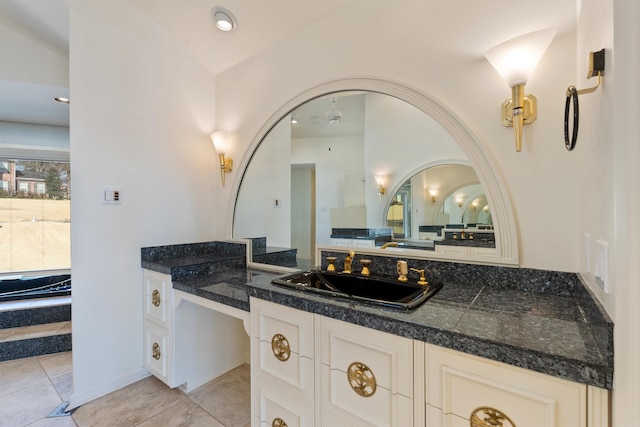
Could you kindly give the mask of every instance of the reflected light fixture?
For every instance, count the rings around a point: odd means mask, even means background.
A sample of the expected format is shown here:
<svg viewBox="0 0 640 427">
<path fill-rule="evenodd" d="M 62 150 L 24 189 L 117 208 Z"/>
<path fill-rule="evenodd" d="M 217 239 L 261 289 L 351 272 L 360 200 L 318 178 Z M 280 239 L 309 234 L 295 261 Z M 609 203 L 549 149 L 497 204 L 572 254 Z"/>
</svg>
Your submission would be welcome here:
<svg viewBox="0 0 640 427">
<path fill-rule="evenodd" d="M 506 100 L 502 105 L 502 118 L 504 126 L 513 126 L 516 148 L 517 152 L 521 151 L 522 143 L 522 125 L 532 123 L 537 117 L 536 99 L 534 95 L 524 95 L 524 87 L 556 33 L 555 29 L 550 28 L 529 33 L 504 42 L 491 48 L 485 53 L 485 57 L 498 72 L 512 89 L 512 98 Z"/>
<path fill-rule="evenodd" d="M 435 204 L 437 201 L 437 190 L 435 189 L 431 189 L 430 188 L 429 193 L 431 197 L 432 204 Z"/>
<path fill-rule="evenodd" d="M 472 202 L 472 206 L 475 212 L 476 211 L 477 211 L 479 203 L 476 199 L 475 201 Z"/>
<path fill-rule="evenodd" d="M 215 24 L 217 29 L 221 30 L 219 31 L 229 32 L 233 30 L 237 27 L 237 21 L 231 12 L 224 8 L 219 6 L 217 6 L 211 9 L 211 18 Z"/>
<path fill-rule="evenodd" d="M 210 136 L 216 151 L 219 157 L 222 185 L 223 187 L 225 184 L 225 174 L 232 171 L 233 161 L 231 158 L 226 158 L 225 155 L 228 148 L 228 141 L 229 131 L 224 130 L 222 131 L 217 131 L 213 132 Z"/>
<path fill-rule="evenodd" d="M 325 117 L 327 121 L 330 125 L 335 125 L 339 123 L 342 119 L 342 113 L 341 111 L 336 109 L 336 104 L 335 106 L 337 99 L 333 97 L 330 101 L 332 105 L 331 109 L 325 112 Z"/>
<path fill-rule="evenodd" d="M 460 207 L 461 209 L 463 202 L 464 198 L 460 196 L 459 196 L 455 198 L 456 202 L 457 205 L 459 209 Z"/>
<path fill-rule="evenodd" d="M 374 177 L 377 185 L 378 187 L 378 192 L 381 200 L 386 191 L 386 188 L 388 180 L 388 175 L 375 175 Z"/>
</svg>

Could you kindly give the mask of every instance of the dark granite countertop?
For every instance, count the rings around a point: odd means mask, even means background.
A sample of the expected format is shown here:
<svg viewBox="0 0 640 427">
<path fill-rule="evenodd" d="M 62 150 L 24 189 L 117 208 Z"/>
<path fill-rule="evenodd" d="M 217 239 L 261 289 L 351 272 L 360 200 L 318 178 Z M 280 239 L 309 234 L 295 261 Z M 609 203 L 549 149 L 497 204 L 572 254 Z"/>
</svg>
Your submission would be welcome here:
<svg viewBox="0 0 640 427">
<path fill-rule="evenodd" d="M 611 337 L 613 325 L 577 298 L 494 288 L 484 285 L 445 283 L 441 291 L 421 306 L 410 312 L 393 310 L 337 298 L 331 298 L 270 284 L 267 280 L 248 283 L 248 295 L 291 307 L 475 355 L 577 382 L 604 388 L 611 389 L 613 384 L 613 358 Z"/>
<path fill-rule="evenodd" d="M 398 311 L 343 299 L 326 297 L 271 284 L 271 279 L 282 275 L 246 268 L 246 261 L 240 257 L 243 245 L 226 244 L 221 247 L 208 243 L 194 251 L 190 244 L 142 249 L 142 267 L 170 275 L 175 289 L 247 311 L 250 296 L 325 316 L 544 373 L 584 384 L 611 389 L 613 384 L 613 323 L 574 274 L 539 270 L 496 267 L 422 260 L 423 265 L 416 265 L 444 282 L 443 290 L 412 312 Z M 392 258 L 373 257 L 375 266 L 391 271 L 396 267 Z"/>
</svg>

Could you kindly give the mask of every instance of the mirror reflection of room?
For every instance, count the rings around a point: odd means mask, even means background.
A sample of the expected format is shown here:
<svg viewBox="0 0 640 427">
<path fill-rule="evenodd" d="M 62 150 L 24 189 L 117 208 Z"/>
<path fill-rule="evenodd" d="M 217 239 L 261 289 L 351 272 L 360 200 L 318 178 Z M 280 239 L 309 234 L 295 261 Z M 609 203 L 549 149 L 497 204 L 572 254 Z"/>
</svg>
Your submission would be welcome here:
<svg viewBox="0 0 640 427">
<path fill-rule="evenodd" d="M 389 240 L 434 240 L 445 233 L 420 232 L 420 227 L 456 223 L 490 223 L 490 213 L 482 187 L 467 157 L 458 144 L 443 127 L 422 111 L 402 100 L 381 93 L 357 91 L 348 91 L 328 94 L 306 102 L 293 110 L 268 132 L 254 153 L 242 179 L 236 203 L 233 228 L 234 238 L 254 238 L 254 261 L 299 268 L 317 265 L 314 258 L 316 245 L 339 245 L 345 239 L 362 247 L 380 247 Z M 472 201 L 477 199 L 480 208 L 488 207 L 483 218 L 473 207 Z M 459 208 L 452 197 L 464 194 L 466 202 Z M 433 179 L 432 187 L 426 188 L 418 180 Z M 279 256 L 288 249 L 295 249 L 295 255 Z M 428 190 L 437 190 L 433 197 Z"/>
</svg>

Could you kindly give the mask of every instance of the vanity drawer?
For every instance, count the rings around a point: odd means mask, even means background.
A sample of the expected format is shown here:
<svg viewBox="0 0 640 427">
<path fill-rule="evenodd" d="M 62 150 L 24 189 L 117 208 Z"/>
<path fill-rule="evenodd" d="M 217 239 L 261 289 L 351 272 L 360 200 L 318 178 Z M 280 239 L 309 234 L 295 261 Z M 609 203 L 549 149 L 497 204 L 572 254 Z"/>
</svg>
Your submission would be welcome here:
<svg viewBox="0 0 640 427">
<path fill-rule="evenodd" d="M 255 336 L 261 343 L 265 343 L 270 346 L 279 343 L 277 353 L 289 353 L 312 360 L 314 351 L 313 339 L 314 335 L 314 319 L 313 314 L 274 303 L 252 298 L 251 302 L 252 330 Z M 287 354 L 282 354 L 283 359 Z"/>
<path fill-rule="evenodd" d="M 144 297 L 145 317 L 164 327 L 169 327 L 170 319 L 170 299 L 172 287 L 171 279 L 170 275 L 144 270 Z"/>
<path fill-rule="evenodd" d="M 259 413 L 258 415 L 260 427 L 284 426 L 291 427 L 312 427 L 314 424 L 314 412 L 312 403 L 308 404 L 302 404 L 294 398 L 282 393 L 261 390 L 259 393 Z"/>
<path fill-rule="evenodd" d="M 464 246 L 460 246 L 442 245 L 438 244 L 436 247 L 436 252 L 439 254 L 447 255 L 464 256 L 468 254 L 468 248 Z"/>
<path fill-rule="evenodd" d="M 357 362 L 366 365 L 375 377 L 378 386 L 389 390 L 394 394 L 401 394 L 411 398 L 413 394 L 413 341 L 407 338 L 328 318 L 322 316 L 321 321 L 322 357 L 322 364 L 330 367 L 330 369 L 342 371 L 345 375 L 351 365 Z"/>
<path fill-rule="evenodd" d="M 336 320 L 323 317 L 319 319 L 322 344 L 322 354 L 321 358 L 323 418 L 332 417 L 344 420 L 346 425 L 409 426 L 413 425 L 413 341 L 409 339 Z"/>
<path fill-rule="evenodd" d="M 144 364 L 145 362 L 145 368 L 151 372 L 165 383 L 169 384 L 169 376 L 171 359 L 170 352 L 170 348 L 171 344 L 168 330 L 157 325 L 153 322 L 145 321 Z"/>
<path fill-rule="evenodd" d="M 322 391 L 323 425 L 328 427 L 338 425 L 367 427 L 371 426 L 388 427 L 386 426 L 409 427 L 413 425 L 413 400 L 409 397 L 399 394 L 394 394 L 390 389 L 379 384 L 372 395 L 365 397 L 355 392 L 351 385 L 347 373 L 341 370 L 333 369 L 326 365 L 322 365 Z M 335 424 L 332 418 L 343 421 Z"/>
<path fill-rule="evenodd" d="M 510 419 L 514 426 L 523 427 L 530 426 L 541 427 L 586 426 L 586 398 L 587 386 L 545 375 L 453 351 L 427 345 L 427 403 L 441 411 L 443 426 L 468 426 L 472 415 L 476 414 L 482 419 L 488 416 L 487 411 L 496 410 Z M 512 425 L 504 422 L 505 427 Z"/>
<path fill-rule="evenodd" d="M 313 402 L 314 392 L 314 360 L 304 357 L 300 357 L 297 353 L 292 353 L 285 358 L 279 353 L 280 358 L 276 357 L 270 342 L 259 341 L 257 338 L 253 338 L 256 345 L 254 346 L 258 351 L 256 367 L 257 367 L 256 373 L 258 381 L 265 384 L 272 383 L 274 389 L 285 391 L 296 396 L 296 400 L 304 400 L 308 402 Z"/>
</svg>

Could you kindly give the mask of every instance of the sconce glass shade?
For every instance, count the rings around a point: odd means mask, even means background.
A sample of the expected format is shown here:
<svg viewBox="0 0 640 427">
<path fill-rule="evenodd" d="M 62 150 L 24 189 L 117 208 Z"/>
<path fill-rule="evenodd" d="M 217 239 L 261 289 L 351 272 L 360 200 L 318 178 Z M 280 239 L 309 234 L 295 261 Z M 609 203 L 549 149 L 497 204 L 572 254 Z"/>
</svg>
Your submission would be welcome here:
<svg viewBox="0 0 640 427">
<path fill-rule="evenodd" d="M 556 29 L 550 28 L 537 31 L 520 36 L 497 45 L 490 49 L 485 53 L 485 57 L 504 79 L 510 87 L 518 85 L 525 85 L 556 33 Z"/>
<path fill-rule="evenodd" d="M 228 139 L 229 131 L 224 130 L 218 131 L 213 132 L 210 136 L 216 151 L 220 155 L 226 154 L 228 143 Z"/>
</svg>

